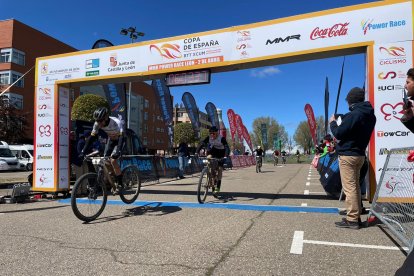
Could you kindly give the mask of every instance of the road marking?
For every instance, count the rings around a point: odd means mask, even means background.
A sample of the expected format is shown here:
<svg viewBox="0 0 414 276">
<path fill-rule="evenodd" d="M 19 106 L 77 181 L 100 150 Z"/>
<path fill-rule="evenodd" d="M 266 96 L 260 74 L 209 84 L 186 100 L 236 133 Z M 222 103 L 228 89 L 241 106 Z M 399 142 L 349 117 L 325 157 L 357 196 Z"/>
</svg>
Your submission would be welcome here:
<svg viewBox="0 0 414 276">
<path fill-rule="evenodd" d="M 218 209 L 245 210 L 250 211 L 258 211 L 281 212 L 297 212 L 316 213 L 326 213 L 338 215 L 338 207 L 315 207 L 309 206 L 305 207 L 299 206 L 288 206 L 266 205 L 235 204 L 221 203 L 209 203 L 201 204 L 193 202 L 173 202 L 151 201 L 137 201 L 129 205 L 124 203 L 120 200 L 108 200 L 106 205 L 117 205 L 151 207 L 170 207 L 193 208 Z M 62 199 L 57 201 L 60 203 L 70 204 L 71 199 Z M 90 201 L 87 200 L 79 199 L 76 201 L 80 204 L 86 204 Z"/>
<path fill-rule="evenodd" d="M 309 190 L 304 190 L 304 195 L 309 195 Z"/>
<path fill-rule="evenodd" d="M 310 182 L 306 182 L 306 186 L 310 186 Z"/>
<path fill-rule="evenodd" d="M 294 234 L 291 247 L 290 253 L 293 254 L 302 254 L 303 248 L 303 244 L 314 244 L 318 245 L 337 246 L 345 247 L 362 248 L 374 249 L 391 250 L 400 250 L 400 248 L 395 246 L 384 246 L 372 245 L 360 244 L 346 243 L 332 242 L 312 240 L 305 240 L 304 237 L 304 231 L 295 231 Z M 402 247 L 402 249 L 407 251 L 409 247 Z"/>
<path fill-rule="evenodd" d="M 295 231 L 294 234 L 290 251 L 291 254 L 302 254 L 303 250 L 303 243 L 304 231 Z"/>
<path fill-rule="evenodd" d="M 302 202 L 301 207 L 307 207 L 307 203 L 303 203 Z M 307 213 L 305 212 L 299 212 L 302 213 Z"/>
<path fill-rule="evenodd" d="M 320 194 L 323 195 L 321 194 L 325 195 L 327 193 L 323 192 L 309 192 L 309 194 Z"/>
</svg>

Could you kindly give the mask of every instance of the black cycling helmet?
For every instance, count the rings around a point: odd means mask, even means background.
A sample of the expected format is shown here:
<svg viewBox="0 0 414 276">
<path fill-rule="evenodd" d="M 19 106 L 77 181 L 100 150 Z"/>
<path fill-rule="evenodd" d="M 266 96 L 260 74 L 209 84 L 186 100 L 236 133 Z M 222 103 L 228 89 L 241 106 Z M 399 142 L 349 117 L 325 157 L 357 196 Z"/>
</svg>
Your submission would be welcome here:
<svg viewBox="0 0 414 276">
<path fill-rule="evenodd" d="M 108 108 L 104 107 L 99 107 L 94 111 L 93 118 L 97 121 L 102 121 L 108 118 L 109 116 L 109 112 Z"/>
<path fill-rule="evenodd" d="M 218 132 L 218 130 L 216 126 L 211 126 L 209 130 L 210 133 Z"/>
</svg>

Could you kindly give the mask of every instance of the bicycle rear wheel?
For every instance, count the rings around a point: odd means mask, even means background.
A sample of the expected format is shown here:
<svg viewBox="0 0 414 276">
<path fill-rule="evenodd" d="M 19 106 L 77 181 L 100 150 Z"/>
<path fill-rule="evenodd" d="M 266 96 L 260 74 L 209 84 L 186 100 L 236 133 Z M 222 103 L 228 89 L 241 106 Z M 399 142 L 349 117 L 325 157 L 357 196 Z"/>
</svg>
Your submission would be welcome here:
<svg viewBox="0 0 414 276">
<path fill-rule="evenodd" d="M 202 170 L 199 181 L 197 191 L 197 197 L 198 201 L 200 204 L 204 203 L 207 196 L 208 190 L 208 185 L 209 179 L 207 171 L 208 169 L 207 167 Z"/>
<path fill-rule="evenodd" d="M 123 177 L 122 178 L 122 182 L 123 186 L 119 193 L 119 195 L 121 199 L 124 203 L 129 204 L 133 203 L 138 197 L 140 192 L 141 187 L 141 183 L 139 175 L 139 171 L 136 166 L 132 165 L 128 165 L 130 166 L 125 167 L 122 172 Z"/>
<path fill-rule="evenodd" d="M 260 169 L 259 167 L 259 163 L 257 161 L 256 166 L 256 173 L 259 173 Z"/>
<path fill-rule="evenodd" d="M 76 181 L 74 186 L 72 190 L 71 199 L 71 206 L 74 213 L 77 218 L 83 221 L 88 222 L 95 220 L 103 211 L 106 205 L 107 201 L 107 193 L 105 185 L 98 177 L 97 173 L 88 173 L 83 175 Z"/>
</svg>

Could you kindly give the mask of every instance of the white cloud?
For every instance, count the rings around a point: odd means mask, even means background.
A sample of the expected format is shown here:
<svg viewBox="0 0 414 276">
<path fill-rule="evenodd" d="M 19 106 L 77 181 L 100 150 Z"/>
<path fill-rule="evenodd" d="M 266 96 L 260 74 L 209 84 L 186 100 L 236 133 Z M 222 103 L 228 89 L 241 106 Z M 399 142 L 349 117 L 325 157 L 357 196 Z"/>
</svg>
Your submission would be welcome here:
<svg viewBox="0 0 414 276">
<path fill-rule="evenodd" d="M 252 77 L 263 78 L 277 74 L 281 72 L 281 70 L 276 67 L 268 67 L 260 69 L 255 69 L 251 70 L 251 74 L 250 74 Z"/>
</svg>

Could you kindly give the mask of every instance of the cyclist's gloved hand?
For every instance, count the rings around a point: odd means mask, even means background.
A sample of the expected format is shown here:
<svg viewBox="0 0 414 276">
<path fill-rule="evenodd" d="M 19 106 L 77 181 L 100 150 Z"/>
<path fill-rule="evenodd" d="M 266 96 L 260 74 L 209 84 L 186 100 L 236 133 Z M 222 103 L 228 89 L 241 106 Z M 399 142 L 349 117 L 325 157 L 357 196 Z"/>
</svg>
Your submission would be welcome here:
<svg viewBox="0 0 414 276">
<path fill-rule="evenodd" d="M 116 151 L 114 154 L 113 153 L 111 157 L 114 159 L 118 159 L 120 156 L 120 151 Z"/>
<path fill-rule="evenodd" d="M 78 157 L 80 160 L 84 160 L 85 156 L 85 155 L 82 151 L 78 156 Z"/>
</svg>

